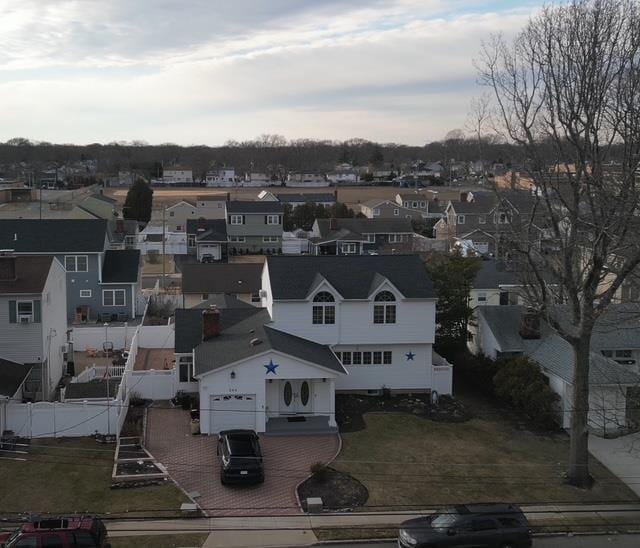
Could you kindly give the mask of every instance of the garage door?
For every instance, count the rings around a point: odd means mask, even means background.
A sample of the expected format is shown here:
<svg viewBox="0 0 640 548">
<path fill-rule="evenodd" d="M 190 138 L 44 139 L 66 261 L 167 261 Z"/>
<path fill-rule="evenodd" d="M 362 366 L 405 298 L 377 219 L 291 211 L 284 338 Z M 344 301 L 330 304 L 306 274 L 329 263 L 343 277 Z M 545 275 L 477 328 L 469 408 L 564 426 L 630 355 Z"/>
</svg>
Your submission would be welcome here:
<svg viewBox="0 0 640 548">
<path fill-rule="evenodd" d="M 210 415 L 211 426 L 210 431 L 214 433 L 229 429 L 250 429 L 254 430 L 256 427 L 255 412 L 256 408 L 255 401 L 255 395 L 215 395 L 211 396 Z"/>
<path fill-rule="evenodd" d="M 211 255 L 214 260 L 220 260 L 220 246 L 217 244 L 203 244 L 205 245 L 200 245 L 198 249 L 199 253 L 200 261 L 204 255 Z"/>
</svg>

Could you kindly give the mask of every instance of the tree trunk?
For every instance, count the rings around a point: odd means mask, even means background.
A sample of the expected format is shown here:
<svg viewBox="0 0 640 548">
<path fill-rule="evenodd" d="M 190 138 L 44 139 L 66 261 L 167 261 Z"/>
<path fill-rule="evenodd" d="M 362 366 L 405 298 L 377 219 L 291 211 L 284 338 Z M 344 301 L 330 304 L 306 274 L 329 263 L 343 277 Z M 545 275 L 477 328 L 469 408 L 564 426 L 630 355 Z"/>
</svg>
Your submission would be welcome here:
<svg viewBox="0 0 640 548">
<path fill-rule="evenodd" d="M 574 355 L 573 389 L 570 434 L 570 450 L 568 480 L 571 485 L 582 488 L 589 488 L 593 482 L 589 472 L 588 431 L 589 397 L 590 334 L 582 336 L 572 344 Z"/>
</svg>

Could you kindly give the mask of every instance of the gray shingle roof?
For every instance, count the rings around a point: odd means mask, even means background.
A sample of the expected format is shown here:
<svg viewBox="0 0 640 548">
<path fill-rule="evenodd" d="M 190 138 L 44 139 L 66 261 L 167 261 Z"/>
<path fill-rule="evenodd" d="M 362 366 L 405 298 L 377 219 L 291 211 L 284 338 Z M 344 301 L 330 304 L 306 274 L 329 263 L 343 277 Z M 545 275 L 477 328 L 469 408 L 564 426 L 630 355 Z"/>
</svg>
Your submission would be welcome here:
<svg viewBox="0 0 640 548">
<path fill-rule="evenodd" d="M 513 270 L 509 270 L 509 266 L 504 261 L 490 260 L 483 260 L 480 268 L 472 284 L 473 289 L 496 289 L 502 285 L 519 285 L 520 283 L 518 276 Z"/>
<path fill-rule="evenodd" d="M 358 234 L 374 234 L 413 233 L 411 221 L 405 218 L 393 219 L 343 218 L 338 218 L 334 219 L 317 219 L 316 221 L 322 238 L 342 229 Z"/>
<path fill-rule="evenodd" d="M 140 250 L 106 250 L 102 272 L 102 283 L 135 283 L 139 280 L 140 270 Z"/>
<path fill-rule="evenodd" d="M 210 298 L 190 308 L 197 309 L 205 309 L 214 306 L 220 309 L 240 308 L 243 309 L 256 309 L 253 305 L 243 301 L 239 300 L 236 296 L 227 294 L 213 294 Z"/>
<path fill-rule="evenodd" d="M 243 293 L 257 293 L 261 287 L 261 276 L 263 267 L 263 263 L 214 263 L 212 264 L 185 264 L 182 268 L 182 287 L 183 293 L 228 293 L 232 294 Z"/>
<path fill-rule="evenodd" d="M 108 381 L 100 379 L 87 382 L 71 383 L 67 385 L 65 393 L 65 399 L 102 399 L 106 398 L 108 393 L 110 398 L 114 398 L 117 394 L 120 382 L 120 378 L 113 378 Z"/>
<path fill-rule="evenodd" d="M 196 239 L 202 241 L 217 241 L 226 242 L 227 240 L 226 219 L 220 219 L 206 220 L 204 219 L 189 219 L 187 222 L 187 234 L 196 234 Z"/>
<path fill-rule="evenodd" d="M 280 202 L 272 201 L 228 201 L 226 204 L 227 213 L 255 213 L 276 214 L 280 214 L 284 211 L 283 206 Z"/>
<path fill-rule="evenodd" d="M 345 299 L 367 299 L 372 289 L 372 283 L 377 276 L 388 279 L 406 298 L 434 298 L 433 287 L 423 262 L 417 255 L 363 255 L 361 256 L 303 256 L 297 257 L 273 256 L 266 259 L 274 299 L 306 299 L 319 275 L 325 278 L 340 294 Z"/>
<path fill-rule="evenodd" d="M 102 219 L 49 219 L 45 220 L 31 219 L 0 219 L 0 249 L 12 249 L 19 253 L 41 253 L 48 254 L 82 252 L 100 252 L 104 250 L 106 238 L 107 221 Z"/>
<path fill-rule="evenodd" d="M 8 295 L 13 294 L 40 294 L 43 290 L 50 271 L 52 262 L 54 258 L 50 256 L 19 256 L 14 258 L 15 262 L 15 280 L 7 281 L 4 280 L 0 281 L 0 294 Z"/>
<path fill-rule="evenodd" d="M 12 398 L 26 379 L 33 367 L 27 365 L 0 358 L 0 396 Z"/>
<path fill-rule="evenodd" d="M 573 375 L 573 352 L 570 344 L 554 332 L 547 324 L 543 323 L 541 329 L 541 338 L 536 340 L 523 340 L 518 333 L 523 306 L 481 306 L 476 309 L 485 319 L 503 352 L 522 352 L 536 362 L 544 369 L 571 383 Z M 640 383 L 640 376 L 634 372 L 632 367 L 620 364 L 593 351 L 590 354 L 590 365 L 589 380 L 592 385 L 631 384 Z"/>
<path fill-rule="evenodd" d="M 256 314 L 222 331 L 219 337 L 201 343 L 195 350 L 195 374 L 200 375 L 264 352 L 270 350 L 281 352 L 288 355 L 326 368 L 339 373 L 346 373 L 345 369 L 333 353 L 329 346 L 316 343 L 272 328 L 267 325 L 270 321 L 269 313 L 263 309 Z M 258 340 L 259 344 L 250 344 L 254 340 Z M 226 312 L 222 311 L 221 316 Z"/>
<path fill-rule="evenodd" d="M 179 309 L 175 310 L 175 352 L 180 353 L 191 353 L 202 341 L 202 309 L 193 308 L 191 309 Z M 223 330 L 260 312 L 262 309 L 251 306 L 247 308 L 242 307 L 225 309 L 221 314 L 220 323 Z"/>
</svg>

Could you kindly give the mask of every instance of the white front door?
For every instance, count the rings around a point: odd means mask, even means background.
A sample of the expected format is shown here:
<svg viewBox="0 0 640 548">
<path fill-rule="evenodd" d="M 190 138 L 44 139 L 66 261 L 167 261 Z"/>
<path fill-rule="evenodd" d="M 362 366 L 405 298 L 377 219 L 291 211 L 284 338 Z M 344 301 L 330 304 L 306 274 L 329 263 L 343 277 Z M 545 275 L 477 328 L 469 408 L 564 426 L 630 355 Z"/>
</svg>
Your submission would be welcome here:
<svg viewBox="0 0 640 548">
<path fill-rule="evenodd" d="M 311 382 L 308 380 L 302 380 L 297 379 L 293 380 L 287 380 L 281 381 L 281 401 L 280 410 L 281 414 L 291 414 L 310 413 L 312 409 L 311 401 L 312 399 Z"/>
</svg>

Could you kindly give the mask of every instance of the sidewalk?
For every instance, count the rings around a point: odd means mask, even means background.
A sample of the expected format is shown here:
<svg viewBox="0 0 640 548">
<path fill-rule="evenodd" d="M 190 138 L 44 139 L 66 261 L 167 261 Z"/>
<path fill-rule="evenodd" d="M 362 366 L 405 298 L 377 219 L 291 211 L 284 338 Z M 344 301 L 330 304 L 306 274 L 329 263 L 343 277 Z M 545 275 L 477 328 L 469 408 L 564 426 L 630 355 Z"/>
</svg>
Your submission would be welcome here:
<svg viewBox="0 0 640 548">
<path fill-rule="evenodd" d="M 636 433 L 613 439 L 606 439 L 594 436 L 589 436 L 589 452 L 595 457 L 615 475 L 640 497 L 640 482 L 637 481 L 640 476 L 640 433 Z"/>
<path fill-rule="evenodd" d="M 108 523 L 108 530 L 111 537 L 202 532 L 212 532 L 205 543 L 204 548 L 216 548 L 220 547 L 241 548 L 288 546 L 302 546 L 314 544 L 317 540 L 313 530 L 324 528 L 375 528 L 396 527 L 405 520 L 431 513 L 431 509 L 425 511 L 405 512 L 317 514 L 289 516 L 214 518 L 206 518 L 147 521 L 116 521 Z M 616 523 L 637 524 L 640 530 L 640 504 L 590 505 L 569 505 L 535 505 L 521 507 L 532 524 L 543 523 L 547 526 L 554 526 L 571 528 L 578 521 L 586 523 L 609 524 L 606 529 L 616 528 Z"/>
</svg>

